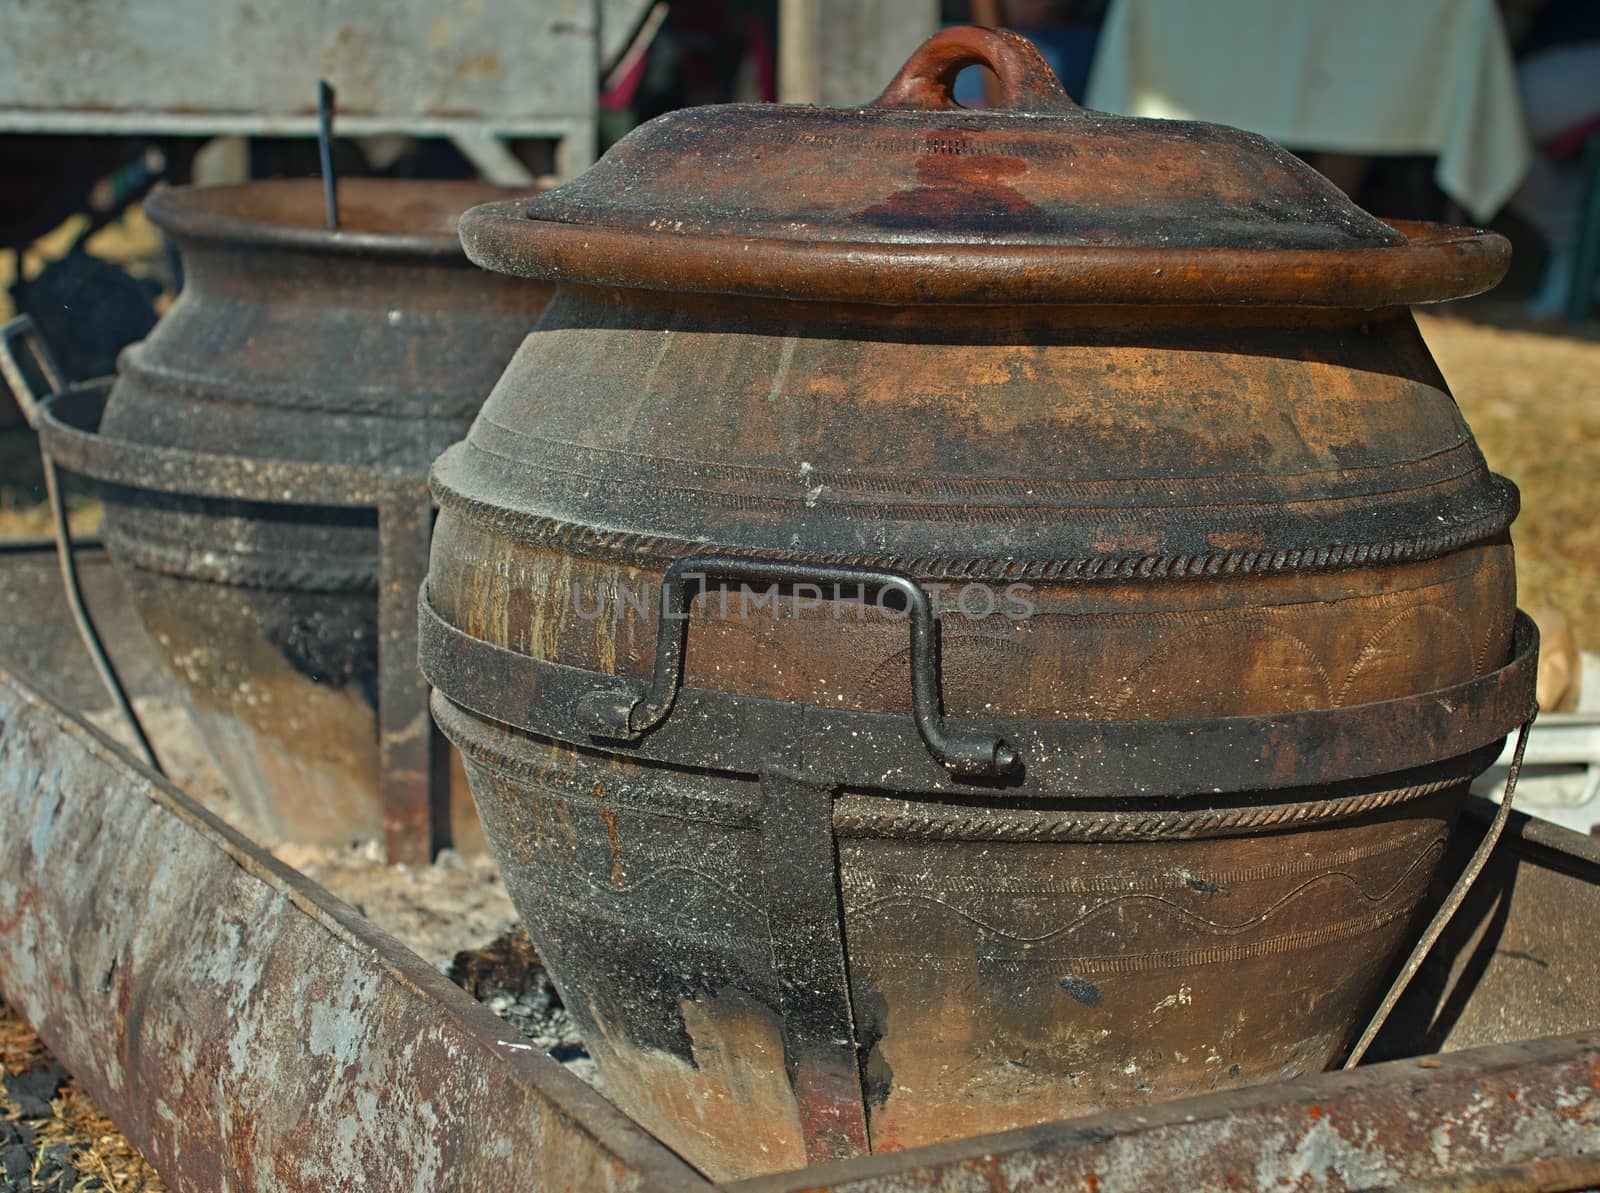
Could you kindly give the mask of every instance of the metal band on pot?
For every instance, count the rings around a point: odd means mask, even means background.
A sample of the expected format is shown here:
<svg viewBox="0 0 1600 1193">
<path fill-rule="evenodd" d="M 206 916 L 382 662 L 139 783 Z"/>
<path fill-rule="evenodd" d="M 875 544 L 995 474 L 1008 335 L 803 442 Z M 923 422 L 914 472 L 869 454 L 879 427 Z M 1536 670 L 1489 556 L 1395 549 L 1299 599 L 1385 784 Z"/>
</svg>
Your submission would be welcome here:
<svg viewBox="0 0 1600 1193">
<path fill-rule="evenodd" d="M 418 486 L 414 476 L 358 466 L 236 456 L 137 443 L 104 435 L 99 428 L 110 386 L 108 380 L 72 387 L 44 401 L 40 407 L 38 431 L 50 456 L 60 465 L 88 478 L 149 491 L 198 497 L 283 504 L 353 508 L 372 506 L 400 491 L 409 492 Z"/>
<path fill-rule="evenodd" d="M 420 609 L 420 661 L 425 678 L 444 696 L 473 713 L 540 735 L 629 757 L 748 774 L 762 773 L 780 752 L 786 764 L 837 787 L 1018 799 L 1105 799 L 1151 801 L 1228 792 L 1276 791 L 1322 785 L 1417 768 L 1490 745 L 1523 724 L 1534 710 L 1538 631 L 1529 617 L 1517 613 L 1512 658 L 1501 668 L 1453 687 L 1364 705 L 1266 715 L 1180 720 L 1113 721 L 945 720 L 949 733 L 1003 738 L 1021 759 L 1020 771 L 1000 779 L 959 778 L 933 758 L 912 716 L 844 710 L 682 686 L 669 715 L 633 741 L 595 736 L 585 728 L 579 704 L 606 690 L 618 701 L 643 699 L 644 683 L 532 658 L 471 636 L 442 620 L 423 592 Z"/>
</svg>

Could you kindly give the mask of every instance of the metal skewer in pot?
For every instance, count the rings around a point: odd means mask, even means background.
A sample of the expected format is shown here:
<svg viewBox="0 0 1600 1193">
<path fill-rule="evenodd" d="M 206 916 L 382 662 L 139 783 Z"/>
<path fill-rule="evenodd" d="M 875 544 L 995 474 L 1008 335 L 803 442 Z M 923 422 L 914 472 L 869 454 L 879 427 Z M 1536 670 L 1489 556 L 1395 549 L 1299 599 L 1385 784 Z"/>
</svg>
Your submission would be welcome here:
<svg viewBox="0 0 1600 1193">
<path fill-rule="evenodd" d="M 549 291 L 490 276 L 467 263 L 456 235 L 456 217 L 471 205 L 509 192 L 475 183 L 333 178 L 331 148 L 333 93 L 319 86 L 324 178 L 165 190 L 150 196 L 145 210 L 176 246 L 184 271 L 184 289 L 149 338 L 126 351 L 109 397 L 91 388 L 48 402 L 42 436 L 60 460 L 104 481 L 106 542 L 139 606 L 145 626 L 183 687 L 194 720 L 230 787 L 269 834 L 288 840 L 339 842 L 382 835 L 396 858 L 423 860 L 440 841 L 477 839 L 476 823 L 463 793 L 442 807 L 443 774 L 430 760 L 424 690 L 414 668 L 414 592 L 424 566 L 431 518 L 422 479 L 431 458 L 463 430 Z"/>
</svg>

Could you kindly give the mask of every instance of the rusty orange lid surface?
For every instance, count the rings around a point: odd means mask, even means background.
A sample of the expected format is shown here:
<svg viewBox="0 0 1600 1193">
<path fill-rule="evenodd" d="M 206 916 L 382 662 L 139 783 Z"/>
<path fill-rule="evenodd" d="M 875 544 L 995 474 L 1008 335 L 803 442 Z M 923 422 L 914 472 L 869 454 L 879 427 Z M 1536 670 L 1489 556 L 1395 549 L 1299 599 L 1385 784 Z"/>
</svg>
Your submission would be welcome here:
<svg viewBox="0 0 1600 1193">
<path fill-rule="evenodd" d="M 1215 124 L 1116 117 L 1074 104 L 1031 42 L 1007 31 L 962 27 L 938 33 L 916 52 L 875 102 L 855 109 L 784 105 L 709 105 L 668 113 L 636 129 L 579 178 L 538 197 L 477 207 L 461 220 L 467 255 L 487 268 L 527 277 L 664 289 L 874 302 L 1219 302 L 1360 307 L 1437 300 L 1477 292 L 1498 282 L 1510 255 L 1505 240 L 1481 230 L 1380 222 L 1289 152 L 1257 135 Z M 952 99 L 955 76 L 973 64 L 988 67 L 1000 81 L 1000 105 L 986 110 L 965 110 Z"/>
</svg>

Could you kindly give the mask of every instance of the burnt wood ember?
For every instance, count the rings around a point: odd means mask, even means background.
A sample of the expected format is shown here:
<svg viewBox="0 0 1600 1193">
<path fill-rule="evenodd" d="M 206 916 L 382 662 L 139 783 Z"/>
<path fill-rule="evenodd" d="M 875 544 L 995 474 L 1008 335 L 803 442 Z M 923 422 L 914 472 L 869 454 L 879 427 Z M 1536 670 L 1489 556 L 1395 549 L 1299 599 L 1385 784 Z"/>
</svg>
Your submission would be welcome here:
<svg viewBox="0 0 1600 1193">
<path fill-rule="evenodd" d="M 517 1029 L 522 1035 L 592 1083 L 598 1079 L 578 1032 L 525 930 L 519 927 L 481 948 L 460 950 L 452 960 L 448 973 L 449 978 Z"/>
<path fill-rule="evenodd" d="M 199 496 L 194 473 L 164 479 L 139 449 L 176 449 L 260 465 L 340 469 L 399 480 L 421 477 L 433 455 L 462 432 L 547 293 L 473 270 L 462 254 L 454 227 L 461 210 L 503 192 L 473 183 L 341 181 L 341 227 L 325 229 L 320 184 L 309 180 L 159 191 L 145 205 L 182 256 L 186 287 L 147 340 L 127 351 L 97 432 L 131 474 L 105 486 L 105 542 L 124 573 L 150 636 L 183 686 L 195 721 L 230 785 L 278 839 L 335 843 L 382 834 L 386 824 L 379 788 L 379 519 L 376 510 L 319 505 L 312 489 L 289 485 L 258 501 L 246 490 Z M 478 836 L 462 791 L 453 836 L 470 846 Z"/>
<path fill-rule="evenodd" d="M 851 110 L 729 105 L 674 113 L 637 129 L 579 180 L 536 199 L 480 206 L 461 220 L 467 254 L 493 271 L 559 287 L 472 426 L 431 473 L 439 513 L 420 621 L 437 722 L 462 752 L 484 827 L 527 927 L 615 1102 L 715 1179 L 742 1176 L 1313 1073 L 1337 1062 L 1371 1010 L 1428 894 L 1470 781 L 1532 711 L 1536 633 L 1515 614 L 1514 485 L 1490 473 L 1415 327 L 1408 305 L 1486 290 L 1505 272 L 1508 245 L 1481 230 L 1379 222 L 1278 147 L 1230 128 L 1118 118 L 1077 108 L 1022 38 L 961 28 L 928 41 L 875 103 Z M 1002 79 L 1000 109 L 960 110 L 949 86 L 971 64 Z"/>
</svg>

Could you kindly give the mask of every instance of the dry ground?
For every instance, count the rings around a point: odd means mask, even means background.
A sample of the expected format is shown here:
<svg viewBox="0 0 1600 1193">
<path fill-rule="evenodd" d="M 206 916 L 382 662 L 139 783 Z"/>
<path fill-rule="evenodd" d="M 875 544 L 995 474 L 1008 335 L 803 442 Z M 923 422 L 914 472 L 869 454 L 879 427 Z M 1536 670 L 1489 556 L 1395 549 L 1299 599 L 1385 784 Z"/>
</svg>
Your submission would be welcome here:
<svg viewBox="0 0 1600 1193">
<path fill-rule="evenodd" d="M 0 1000 L 0 1140 L 7 1140 L 19 1129 L 28 1134 L 34 1177 L 45 1176 L 44 1158 L 58 1144 L 66 1145 L 65 1157 L 77 1178 L 69 1183 L 44 1183 L 39 1186 L 59 1191 L 104 1189 L 124 1193 L 165 1193 L 164 1183 L 70 1077 L 56 1086 L 54 1063 L 35 1034 Z M 29 1188 L 20 1181 L 10 1181 L 4 1148 L 0 1146 L 0 1189 Z M 31 1097 L 12 1097 L 19 1078 L 32 1086 Z M 36 1115 L 41 1107 L 28 1105 L 35 1098 L 44 1098 L 49 1114 Z M 12 1149 L 10 1159 L 20 1158 Z"/>
<path fill-rule="evenodd" d="M 1537 330 L 1496 327 L 1458 317 L 1423 315 L 1418 318 L 1428 343 L 1493 468 L 1514 480 L 1522 490 L 1522 513 L 1514 527 L 1522 605 L 1549 602 L 1566 612 L 1582 648 L 1600 651 L 1600 584 L 1596 583 L 1600 559 L 1600 341 Z"/>
</svg>

